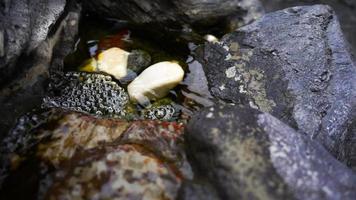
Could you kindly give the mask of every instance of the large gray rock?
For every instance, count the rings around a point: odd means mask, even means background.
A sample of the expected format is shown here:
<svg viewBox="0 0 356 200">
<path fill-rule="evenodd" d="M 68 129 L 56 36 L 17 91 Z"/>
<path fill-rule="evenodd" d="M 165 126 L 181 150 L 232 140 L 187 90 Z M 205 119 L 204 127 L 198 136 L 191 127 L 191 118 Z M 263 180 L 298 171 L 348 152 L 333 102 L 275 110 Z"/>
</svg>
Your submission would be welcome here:
<svg viewBox="0 0 356 200">
<path fill-rule="evenodd" d="M 320 142 L 335 156 L 351 166 L 356 164 L 355 153 L 355 136 L 356 130 L 355 126 L 356 90 L 356 70 L 339 25 L 336 15 L 330 7 L 321 5 L 314 6 L 295 7 L 267 14 L 259 20 L 236 31 L 231 34 L 225 36 L 219 44 L 208 43 L 197 50 L 197 58 L 203 65 L 209 84 L 212 95 L 227 102 L 248 104 L 261 110 L 270 113 L 299 131 L 305 133 L 309 136 L 315 138 Z"/>
<path fill-rule="evenodd" d="M 0 112 L 0 140 L 5 136 L 9 129 L 14 125 L 17 118 L 27 112 L 40 105 L 46 91 L 47 83 L 50 72 L 57 71 L 63 69 L 63 59 L 73 48 L 76 41 L 76 36 L 78 29 L 80 11 L 80 7 L 73 1 L 68 1 L 66 8 L 66 12 L 62 13 L 66 3 L 65 1 L 4 1 L 2 9 L 1 27 L 5 30 L 4 35 L 4 57 L 0 57 L 0 103 L 1 107 Z M 59 16 L 62 12 L 61 18 Z"/>
<path fill-rule="evenodd" d="M 209 24 L 216 23 L 216 20 L 231 15 L 239 16 L 241 23 L 248 23 L 261 16 L 262 8 L 260 2 L 257 0 L 182 0 L 132 0 L 129 1 L 125 0 L 115 0 L 99 1 L 91 0 L 85 2 L 85 7 L 90 11 L 98 14 L 101 16 L 111 17 L 115 18 L 128 20 L 132 22 L 141 24 L 144 23 L 162 23 L 191 24 L 195 23 L 204 24 Z"/>
<path fill-rule="evenodd" d="M 0 17 L 1 21 L 0 26 L 0 34 L 3 38 L 3 41 L 0 41 L 3 50 L 0 50 L 0 83 L 3 84 L 6 80 L 12 78 L 13 73 L 19 72 L 23 70 L 23 66 L 19 66 L 15 67 L 18 58 L 22 55 L 24 56 L 28 54 L 37 47 L 46 39 L 51 27 L 56 23 L 56 21 L 64 10 L 66 2 L 65 0 L 37 0 L 27 1 L 23 0 L 15 1 L 10 1 L 2 0 L 0 10 L 1 8 Z"/>
<path fill-rule="evenodd" d="M 335 11 L 340 21 L 341 27 L 347 39 L 350 43 L 353 50 L 354 56 L 356 51 L 356 25 L 355 27 L 356 19 L 356 1 L 352 0 L 342 0 L 338 1 L 332 0 L 297 0 L 299 1 L 293 0 L 261 0 L 261 2 L 266 11 L 267 12 L 271 12 L 289 7 L 295 6 L 308 5 L 322 4 L 326 4 L 332 7 Z"/>
<path fill-rule="evenodd" d="M 196 172 L 195 176 L 205 176 L 217 191 L 220 199 L 338 199 L 354 199 L 356 192 L 356 175 L 343 164 L 338 161 L 317 142 L 296 131 L 269 114 L 260 112 L 247 106 L 217 105 L 205 109 L 192 118 L 187 128 L 186 134 L 187 150 L 190 154 L 190 160 Z"/>
</svg>

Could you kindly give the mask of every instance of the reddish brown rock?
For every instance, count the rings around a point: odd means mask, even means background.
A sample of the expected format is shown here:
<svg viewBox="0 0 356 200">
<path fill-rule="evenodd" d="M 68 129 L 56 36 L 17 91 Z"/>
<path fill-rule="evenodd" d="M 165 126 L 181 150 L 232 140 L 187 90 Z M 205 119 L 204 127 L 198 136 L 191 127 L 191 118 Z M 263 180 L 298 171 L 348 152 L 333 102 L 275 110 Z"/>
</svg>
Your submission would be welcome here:
<svg viewBox="0 0 356 200">
<path fill-rule="evenodd" d="M 181 183 L 181 180 L 166 163 L 160 160 L 153 154 L 139 146 L 133 145 L 121 145 L 117 147 L 107 147 L 103 150 L 85 152 L 80 158 L 74 159 L 71 163 L 71 167 L 57 173 L 58 175 L 47 195 L 47 199 L 148 199 L 156 200 L 165 199 L 175 199 Z"/>
</svg>

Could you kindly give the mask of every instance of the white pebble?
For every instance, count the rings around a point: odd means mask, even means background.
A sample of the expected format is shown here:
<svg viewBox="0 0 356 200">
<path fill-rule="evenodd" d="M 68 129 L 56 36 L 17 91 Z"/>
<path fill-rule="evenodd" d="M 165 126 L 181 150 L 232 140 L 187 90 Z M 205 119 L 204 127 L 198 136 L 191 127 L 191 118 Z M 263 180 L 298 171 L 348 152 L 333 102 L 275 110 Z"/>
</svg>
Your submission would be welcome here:
<svg viewBox="0 0 356 200">
<path fill-rule="evenodd" d="M 98 66 L 97 71 L 104 72 L 113 76 L 117 79 L 121 79 L 127 75 L 127 65 L 129 53 L 119 48 L 114 47 L 104 51 L 98 55 L 98 59 L 97 62 Z"/>
<path fill-rule="evenodd" d="M 184 76 L 184 72 L 182 68 L 178 63 L 174 62 L 164 61 L 166 62 L 160 62 L 153 65 L 144 70 L 136 79 L 128 85 L 128 92 L 131 100 L 139 103 L 143 105 L 147 103 L 147 101 L 152 100 L 156 100 L 165 96 L 170 92 L 168 91 L 172 89 L 176 86 L 182 81 Z"/>
</svg>

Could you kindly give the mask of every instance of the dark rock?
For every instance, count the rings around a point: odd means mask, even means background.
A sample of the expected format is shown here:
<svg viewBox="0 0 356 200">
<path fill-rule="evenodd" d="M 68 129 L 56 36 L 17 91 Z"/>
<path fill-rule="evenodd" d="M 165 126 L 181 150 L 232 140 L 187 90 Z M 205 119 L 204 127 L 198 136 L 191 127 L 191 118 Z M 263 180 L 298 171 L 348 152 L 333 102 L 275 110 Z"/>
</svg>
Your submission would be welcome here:
<svg viewBox="0 0 356 200">
<path fill-rule="evenodd" d="M 80 7 L 74 3 L 68 3 L 65 11 L 57 9 L 64 7 L 65 1 L 33 1 L 29 2 L 19 1 L 14 2 L 6 1 L 3 5 L 5 16 L 0 18 L 6 22 L 1 24 L 6 30 L 4 34 L 5 50 L 5 56 L 0 59 L 1 72 L 0 78 L 2 82 L 0 89 L 0 103 L 2 107 L 0 110 L 0 140 L 5 136 L 8 131 L 14 124 L 17 118 L 26 113 L 39 106 L 46 91 L 47 83 L 51 69 L 63 69 L 63 59 L 68 52 L 73 49 L 75 42 L 75 37 L 78 27 L 78 22 L 80 15 Z M 57 16 L 61 13 L 61 17 Z"/>
<path fill-rule="evenodd" d="M 261 19 L 234 32 L 225 36 L 219 44 L 209 43 L 197 50 L 197 57 L 202 63 L 207 76 L 212 95 L 227 102 L 248 104 L 265 112 L 269 112 L 286 123 L 311 137 L 315 137 L 338 159 L 351 166 L 356 164 L 355 151 L 352 146 L 355 141 L 355 128 L 356 88 L 356 69 L 339 26 L 337 18 L 330 7 L 321 5 L 290 8 L 265 15 Z"/>
<path fill-rule="evenodd" d="M 218 200 L 219 198 L 215 190 L 211 185 L 206 182 L 199 181 L 199 182 L 192 181 L 188 180 L 190 181 L 183 181 L 182 185 L 178 193 L 178 195 L 177 200 Z"/>
<path fill-rule="evenodd" d="M 139 73 L 149 66 L 151 63 L 151 56 L 146 52 L 142 50 L 132 50 L 129 55 L 128 58 L 128 62 L 127 67 L 136 73 Z"/>
<path fill-rule="evenodd" d="M 260 3 L 258 0 L 246 1 L 248 0 L 232 0 L 234 1 L 226 0 L 211 0 L 207 1 L 197 0 L 185 0 L 181 1 L 171 0 L 170 1 L 164 0 L 139 0 L 127 1 L 123 0 L 96 1 L 86 1 L 85 6 L 88 10 L 102 16 L 128 20 L 132 22 L 141 24 L 144 23 L 162 23 L 171 25 L 174 24 L 192 24 L 196 23 L 203 24 L 216 24 L 218 19 L 231 15 L 237 16 L 243 24 L 248 23 L 252 21 L 261 15 L 262 11 Z"/>
<path fill-rule="evenodd" d="M 66 2 L 65 0 L 58 1 L 54 0 L 47 1 L 41 0 L 35 0 L 30 2 L 23 0 L 17 1 L 2 1 L 0 9 L 1 9 L 1 22 L 0 29 L 4 39 L 1 45 L 3 48 L 2 55 L 0 59 L 0 83 L 3 84 L 7 78 L 12 77 L 13 73 L 21 71 L 15 67 L 18 58 L 23 54 L 28 54 L 42 43 L 46 39 L 51 27 L 56 23 L 56 21 L 64 10 Z"/>
<path fill-rule="evenodd" d="M 356 38 L 354 37 L 356 34 L 356 28 L 354 25 L 356 22 L 356 1 L 352 0 L 342 0 L 338 1 L 330 0 L 301 0 L 297 1 L 293 0 L 260 0 L 266 10 L 266 12 L 270 12 L 294 6 L 310 5 L 321 4 L 326 4 L 332 7 L 335 11 L 340 21 L 341 27 L 347 39 L 350 43 L 353 50 L 353 54 L 356 55 Z"/>
<path fill-rule="evenodd" d="M 192 118 L 188 125 L 186 133 L 187 151 L 191 153 L 191 163 L 198 176 L 205 176 L 216 189 L 220 199 L 349 199 L 354 199 L 356 192 L 356 175 L 343 164 L 338 161 L 317 142 L 291 128 L 269 114 L 260 112 L 247 106 L 218 105 L 205 109 Z"/>
</svg>

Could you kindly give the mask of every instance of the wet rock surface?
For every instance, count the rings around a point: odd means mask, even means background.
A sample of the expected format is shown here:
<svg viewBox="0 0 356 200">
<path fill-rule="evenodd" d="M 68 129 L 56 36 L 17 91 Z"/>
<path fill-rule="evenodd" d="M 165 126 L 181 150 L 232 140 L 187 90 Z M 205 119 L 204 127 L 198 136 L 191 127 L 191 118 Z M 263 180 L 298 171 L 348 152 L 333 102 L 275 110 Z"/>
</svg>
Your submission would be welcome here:
<svg viewBox="0 0 356 200">
<path fill-rule="evenodd" d="M 197 50 L 198 59 L 202 62 L 208 81 L 212 95 L 227 102 L 246 104 L 272 114 L 286 123 L 311 137 L 315 138 L 325 146 L 333 155 L 350 166 L 355 165 L 353 145 L 354 141 L 355 119 L 354 115 L 356 87 L 356 69 L 339 26 L 336 15 L 329 6 L 316 5 L 308 7 L 294 7 L 268 14 L 255 22 L 225 36 L 219 44 L 209 43 Z"/>
<path fill-rule="evenodd" d="M 348 199 L 355 198 L 356 175 L 344 165 L 338 161 L 316 141 L 311 139 L 305 135 L 297 132 L 269 114 L 258 111 L 247 106 L 220 105 L 205 109 L 194 116 L 188 125 L 185 136 L 190 159 L 196 175 L 205 176 L 215 188 L 220 199 Z"/>
<path fill-rule="evenodd" d="M 1 176 L 5 181 L 0 192 L 0 198 L 20 198 L 29 195 L 32 199 L 43 198 L 48 199 L 87 198 L 122 198 L 175 199 L 182 180 L 191 178 L 192 174 L 183 149 L 183 137 L 184 125 L 176 122 L 144 121 L 127 122 L 123 120 L 103 119 L 97 118 L 81 113 L 75 113 L 58 109 L 53 109 L 48 113 L 44 113 L 42 118 L 38 115 L 24 119 L 22 124 L 27 125 L 32 121 L 34 125 L 32 129 L 17 129 L 17 132 L 6 140 L 6 146 L 2 145 L 1 151 L 3 164 L 1 168 L 3 170 Z M 16 182 L 17 177 L 28 176 L 33 178 L 20 184 Z M 39 120 L 35 123 L 31 118 L 45 119 L 44 121 Z"/>
</svg>

